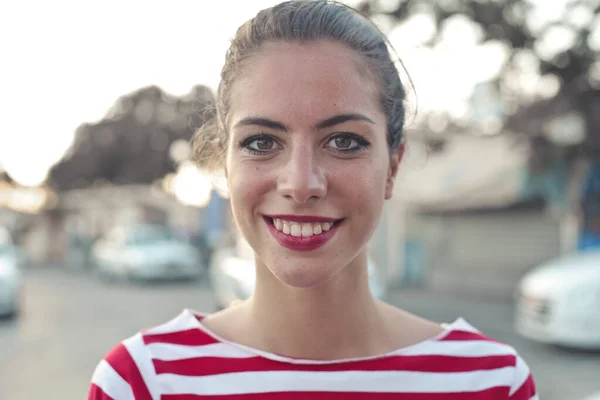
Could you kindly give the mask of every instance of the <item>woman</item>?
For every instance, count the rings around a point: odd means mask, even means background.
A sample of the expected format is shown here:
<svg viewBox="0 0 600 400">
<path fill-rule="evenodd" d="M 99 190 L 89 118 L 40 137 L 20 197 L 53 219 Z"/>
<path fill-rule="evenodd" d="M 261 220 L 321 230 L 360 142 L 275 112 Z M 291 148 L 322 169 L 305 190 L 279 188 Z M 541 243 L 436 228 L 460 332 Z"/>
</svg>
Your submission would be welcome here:
<svg viewBox="0 0 600 400">
<path fill-rule="evenodd" d="M 376 300 L 368 288 L 366 246 L 380 218 L 384 201 L 392 196 L 394 180 L 403 155 L 404 90 L 382 34 L 368 20 L 346 6 L 324 1 L 291 1 L 263 11 L 239 29 L 228 52 L 218 92 L 215 122 L 205 124 L 195 137 L 195 154 L 206 154 L 207 146 L 216 145 L 222 150 L 234 219 L 255 253 L 257 280 L 252 298 L 213 315 L 203 315 L 187 310 L 170 322 L 135 335 L 112 350 L 99 365 L 92 379 L 89 399 L 307 399 L 537 399 L 529 369 L 512 348 L 485 337 L 462 319 L 443 327 Z"/>
</svg>

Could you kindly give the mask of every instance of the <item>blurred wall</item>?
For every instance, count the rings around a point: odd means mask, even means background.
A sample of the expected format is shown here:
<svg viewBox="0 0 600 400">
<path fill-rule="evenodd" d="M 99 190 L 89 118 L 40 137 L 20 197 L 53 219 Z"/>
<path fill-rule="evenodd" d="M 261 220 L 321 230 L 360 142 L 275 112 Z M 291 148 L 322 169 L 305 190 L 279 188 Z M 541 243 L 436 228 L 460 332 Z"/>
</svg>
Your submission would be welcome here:
<svg viewBox="0 0 600 400">
<path fill-rule="evenodd" d="M 510 298 L 519 279 L 530 269 L 561 254 L 561 228 L 558 220 L 544 210 L 506 210 L 489 212 L 429 215 L 416 213 L 407 215 L 406 240 L 422 244 L 422 256 L 421 275 L 425 285 L 435 290 L 446 291 L 457 291 L 479 295 L 483 297 Z"/>
</svg>

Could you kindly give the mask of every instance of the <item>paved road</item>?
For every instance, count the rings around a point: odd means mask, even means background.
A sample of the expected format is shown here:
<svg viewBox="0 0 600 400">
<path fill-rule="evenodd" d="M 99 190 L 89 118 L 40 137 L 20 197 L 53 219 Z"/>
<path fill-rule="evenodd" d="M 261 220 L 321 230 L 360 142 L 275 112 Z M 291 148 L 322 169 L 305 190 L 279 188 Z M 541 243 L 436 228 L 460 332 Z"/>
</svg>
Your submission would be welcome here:
<svg viewBox="0 0 600 400">
<path fill-rule="evenodd" d="M 0 399 L 15 400 L 48 399 L 74 400 L 86 398 L 89 379 L 96 364 L 113 345 L 144 327 L 149 327 L 170 319 L 187 306 L 206 313 L 213 309 L 210 291 L 204 283 L 155 285 L 148 287 L 122 286 L 107 287 L 89 276 L 61 270 L 36 270 L 26 272 L 26 311 L 17 321 L 0 321 Z M 567 351 L 532 343 L 515 335 L 510 325 L 511 313 L 510 305 L 501 303 L 479 302 L 448 295 L 431 295 L 417 291 L 405 291 L 393 294 L 391 302 L 438 321 L 451 321 L 460 315 L 489 335 L 510 343 L 518 349 L 533 369 L 543 400 L 576 400 L 600 388 L 600 353 L 590 354 Z"/>
<path fill-rule="evenodd" d="M 390 302 L 417 314 L 436 321 L 451 322 L 461 316 L 485 334 L 515 347 L 533 371 L 541 400 L 578 400 L 600 390 L 600 352 L 593 353 L 576 351 L 540 344 L 518 336 L 512 328 L 513 307 L 505 302 L 475 300 L 471 297 L 425 293 L 421 291 L 398 291 L 391 296 Z"/>
</svg>

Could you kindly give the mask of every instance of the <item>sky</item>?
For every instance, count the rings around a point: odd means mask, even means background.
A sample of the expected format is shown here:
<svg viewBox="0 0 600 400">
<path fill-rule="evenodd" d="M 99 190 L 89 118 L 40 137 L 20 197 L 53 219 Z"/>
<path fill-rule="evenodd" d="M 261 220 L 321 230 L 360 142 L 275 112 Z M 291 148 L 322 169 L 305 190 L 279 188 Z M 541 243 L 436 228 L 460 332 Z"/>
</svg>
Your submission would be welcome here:
<svg viewBox="0 0 600 400">
<path fill-rule="evenodd" d="M 216 87 L 227 46 L 237 27 L 261 9 L 276 4 L 277 0 L 130 0 L 78 1 L 56 0 L 24 0 L 0 4 L 0 144 L 0 165 L 17 181 L 25 185 L 38 185 L 45 179 L 48 169 L 59 160 L 71 143 L 75 129 L 82 123 L 100 120 L 119 96 L 149 85 L 157 85 L 174 95 L 186 94 L 196 83 Z M 474 84 L 497 74 L 508 53 L 508 49 L 498 43 L 477 44 L 477 28 L 459 17 L 446 25 L 447 38 L 434 53 L 421 45 L 432 32 L 432 21 L 425 15 L 415 15 L 410 21 L 390 31 L 389 35 L 415 83 L 420 109 L 450 109 L 457 115 L 464 114 Z M 550 7 L 548 12 L 559 13 L 559 9 Z"/>
<path fill-rule="evenodd" d="M 112 0 L 91 2 L 55 0 L 4 2 L 0 6 L 0 57 L 3 61 L 0 76 L 0 162 L 13 178 L 25 184 L 34 184 L 43 179 L 49 166 L 57 161 L 72 141 L 74 131 L 81 123 L 98 121 L 119 96 L 147 85 L 157 85 L 175 95 L 185 94 L 196 84 L 216 85 L 221 65 L 229 40 L 238 26 L 261 9 L 277 3 L 271 0 L 233 1 L 215 1 L 185 0 L 163 1 Z"/>
</svg>

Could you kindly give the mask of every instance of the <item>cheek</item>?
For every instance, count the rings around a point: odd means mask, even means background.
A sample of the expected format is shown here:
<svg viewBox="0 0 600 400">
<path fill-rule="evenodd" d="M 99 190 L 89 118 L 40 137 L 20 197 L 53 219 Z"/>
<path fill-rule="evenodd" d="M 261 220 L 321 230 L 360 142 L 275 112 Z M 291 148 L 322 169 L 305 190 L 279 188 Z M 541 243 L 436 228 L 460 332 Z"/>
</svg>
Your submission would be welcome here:
<svg viewBox="0 0 600 400">
<path fill-rule="evenodd" d="M 228 184 L 230 200 L 232 206 L 235 214 L 240 215 L 248 213 L 248 210 L 254 208 L 260 203 L 271 184 L 273 177 L 269 175 L 273 172 L 265 171 L 255 164 L 248 162 L 241 162 L 228 165 Z"/>
<path fill-rule="evenodd" d="M 369 209 L 383 201 L 385 193 L 386 170 L 382 163 L 371 160 L 352 168 L 346 168 L 341 171 L 337 180 L 339 185 L 343 185 L 346 199 L 354 199 L 355 204 L 365 204 L 365 209 Z"/>
<path fill-rule="evenodd" d="M 382 175 L 381 168 L 370 162 L 357 164 L 351 168 L 347 168 L 337 176 L 335 183 L 337 190 L 333 188 L 333 181 L 331 189 L 335 194 L 331 197 L 333 204 L 338 204 L 351 218 L 353 229 L 353 237 L 361 243 L 365 236 L 370 237 L 375 230 L 378 224 L 382 213 L 385 193 L 385 181 Z M 335 198 L 339 203 L 334 200 Z"/>
</svg>

